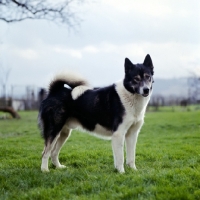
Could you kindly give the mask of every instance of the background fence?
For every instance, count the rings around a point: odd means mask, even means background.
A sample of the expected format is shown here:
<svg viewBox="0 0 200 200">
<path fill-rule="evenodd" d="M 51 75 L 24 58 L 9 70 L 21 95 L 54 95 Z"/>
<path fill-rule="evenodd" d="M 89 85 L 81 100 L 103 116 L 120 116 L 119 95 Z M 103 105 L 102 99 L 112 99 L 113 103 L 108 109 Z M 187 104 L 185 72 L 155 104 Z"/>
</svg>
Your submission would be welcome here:
<svg viewBox="0 0 200 200">
<path fill-rule="evenodd" d="M 23 86 L 17 85 L 7 86 L 7 87 L 3 85 L 3 86 L 0 87 L 0 107 L 7 106 L 11 106 L 16 110 L 33 110 L 38 109 L 41 101 L 46 97 L 47 91 L 45 88 L 43 88 L 35 86 Z M 155 110 L 162 106 L 173 106 L 178 105 L 186 107 L 187 105 L 192 104 L 199 104 L 200 102 L 200 84 L 197 84 L 190 80 L 191 84 L 191 86 L 188 91 L 188 96 L 186 97 L 187 96 L 182 97 L 173 95 L 166 96 L 155 94 L 152 95 L 149 105 L 155 108 Z"/>
<path fill-rule="evenodd" d="M 16 85 L 8 87 L 2 86 L 0 89 L 0 107 L 9 106 L 13 107 L 16 110 L 33 110 L 38 109 L 41 101 L 45 98 L 46 94 L 46 89 L 35 86 L 21 86 Z"/>
</svg>

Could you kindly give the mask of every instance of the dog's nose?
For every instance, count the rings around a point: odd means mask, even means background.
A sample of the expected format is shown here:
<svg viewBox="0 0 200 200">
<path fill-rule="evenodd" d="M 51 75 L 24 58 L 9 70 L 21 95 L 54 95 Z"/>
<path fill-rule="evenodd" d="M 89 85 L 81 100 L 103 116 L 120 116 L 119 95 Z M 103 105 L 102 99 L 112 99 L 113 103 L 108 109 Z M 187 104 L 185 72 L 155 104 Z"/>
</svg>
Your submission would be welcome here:
<svg viewBox="0 0 200 200">
<path fill-rule="evenodd" d="M 144 94 L 149 94 L 149 88 L 144 88 L 143 90 Z"/>
</svg>

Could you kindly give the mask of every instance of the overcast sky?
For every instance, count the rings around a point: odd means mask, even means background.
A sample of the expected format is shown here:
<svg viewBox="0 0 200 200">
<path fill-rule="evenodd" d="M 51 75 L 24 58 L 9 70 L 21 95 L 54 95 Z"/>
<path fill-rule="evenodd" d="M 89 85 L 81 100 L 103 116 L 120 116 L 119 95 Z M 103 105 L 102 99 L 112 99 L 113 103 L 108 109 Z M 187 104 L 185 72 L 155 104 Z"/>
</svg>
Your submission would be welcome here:
<svg viewBox="0 0 200 200">
<path fill-rule="evenodd" d="M 9 85 L 33 85 L 45 87 L 54 74 L 64 69 L 77 71 L 87 78 L 94 86 L 110 84 L 122 78 L 124 73 L 124 60 L 126 56 L 134 63 L 142 63 L 147 53 L 151 55 L 155 69 L 155 78 L 161 78 L 184 77 L 189 75 L 190 72 L 200 73 L 200 1 L 198 0 L 124 0 L 107 0 L 89 1 L 88 3 L 79 5 L 77 9 L 78 16 L 82 18 L 81 26 L 75 31 L 69 31 L 65 26 L 57 25 L 51 22 L 35 20 L 29 20 L 9 25 L 0 20 L 0 66 L 11 69 L 8 81 Z"/>
</svg>

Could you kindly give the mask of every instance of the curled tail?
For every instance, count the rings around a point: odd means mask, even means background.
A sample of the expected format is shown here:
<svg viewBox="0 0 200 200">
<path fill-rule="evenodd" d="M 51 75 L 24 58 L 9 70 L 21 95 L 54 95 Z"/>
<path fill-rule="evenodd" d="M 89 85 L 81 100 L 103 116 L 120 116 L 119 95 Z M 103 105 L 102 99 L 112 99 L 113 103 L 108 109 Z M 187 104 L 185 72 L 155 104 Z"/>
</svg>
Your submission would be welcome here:
<svg viewBox="0 0 200 200">
<path fill-rule="evenodd" d="M 80 76 L 76 74 L 70 73 L 64 73 L 56 75 L 52 81 L 51 82 L 49 86 L 49 93 L 53 93 L 57 91 L 61 88 L 66 84 L 71 88 L 73 89 L 78 86 L 82 86 L 81 85 L 85 86 L 89 85 L 87 81 L 83 78 Z"/>
</svg>

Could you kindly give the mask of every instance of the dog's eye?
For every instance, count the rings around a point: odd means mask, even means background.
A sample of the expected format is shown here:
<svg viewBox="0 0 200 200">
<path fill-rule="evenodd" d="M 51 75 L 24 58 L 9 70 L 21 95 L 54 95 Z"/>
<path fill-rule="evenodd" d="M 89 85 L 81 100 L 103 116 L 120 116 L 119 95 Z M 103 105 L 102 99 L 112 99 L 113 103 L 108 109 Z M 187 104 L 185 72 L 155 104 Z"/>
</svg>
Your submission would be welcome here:
<svg viewBox="0 0 200 200">
<path fill-rule="evenodd" d="M 147 75 L 145 75 L 145 78 L 150 81 L 151 80 L 151 76 Z"/>
<path fill-rule="evenodd" d="M 140 78 L 136 77 L 134 77 L 134 81 L 137 82 L 141 81 L 140 80 Z"/>
</svg>

